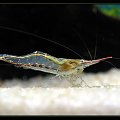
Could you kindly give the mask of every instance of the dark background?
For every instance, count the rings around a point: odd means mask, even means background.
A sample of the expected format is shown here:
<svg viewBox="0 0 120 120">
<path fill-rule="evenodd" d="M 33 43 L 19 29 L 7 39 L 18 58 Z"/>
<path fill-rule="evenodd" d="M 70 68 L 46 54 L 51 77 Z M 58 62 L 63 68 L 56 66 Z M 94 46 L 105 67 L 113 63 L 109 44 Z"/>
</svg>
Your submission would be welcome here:
<svg viewBox="0 0 120 120">
<path fill-rule="evenodd" d="M 98 11 L 94 12 L 93 5 L 91 4 L 51 4 L 1 4 L 0 7 L 0 53 L 2 54 L 23 55 L 31 53 L 35 51 L 41 51 L 57 57 L 66 58 L 78 59 L 82 56 L 86 59 L 90 59 L 86 46 L 91 52 L 93 59 L 94 57 L 96 42 L 97 40 L 97 49 L 96 58 L 107 57 L 107 56 L 120 57 L 120 28 L 120 21 L 111 18 L 103 15 Z M 8 78 L 12 78 L 16 77 L 21 78 L 25 77 L 29 78 L 38 75 L 46 75 L 46 73 L 41 72 L 27 69 L 17 68 L 7 63 L 0 61 L 0 78 L 4 79 Z M 108 70 L 115 67 L 105 62 L 100 63 L 90 67 L 85 70 L 87 72 L 99 72 Z M 12 28 L 36 34 L 45 38 L 50 39 L 66 46 L 70 48 L 76 52 L 81 55 L 79 56 L 78 56 L 69 50 L 65 48 L 48 41 L 25 33 L 12 30 Z M 118 68 L 120 67 L 119 63 L 120 61 L 115 59 L 108 60 Z M 9 29 L 3 28 L 5 27 L 9 27 Z"/>
</svg>

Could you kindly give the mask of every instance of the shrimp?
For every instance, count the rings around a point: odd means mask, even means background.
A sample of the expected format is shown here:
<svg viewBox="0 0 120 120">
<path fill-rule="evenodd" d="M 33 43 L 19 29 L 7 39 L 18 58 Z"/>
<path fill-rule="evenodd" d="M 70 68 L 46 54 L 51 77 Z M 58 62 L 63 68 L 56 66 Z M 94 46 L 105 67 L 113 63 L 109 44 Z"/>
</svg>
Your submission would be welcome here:
<svg viewBox="0 0 120 120">
<path fill-rule="evenodd" d="M 92 56 L 89 50 L 84 42 L 83 40 L 83 42 L 91 58 L 91 60 L 86 60 L 79 54 L 70 48 L 64 45 L 47 38 L 42 37 L 36 34 L 28 32 L 13 28 L 6 27 L 4 26 L 0 26 L 0 28 L 9 30 L 14 31 L 18 31 L 16 32 L 22 33 L 36 37 L 42 39 L 47 40 L 45 41 L 51 42 L 55 44 L 65 48 L 69 50 L 78 56 L 82 58 L 80 59 L 71 59 L 61 58 L 57 58 L 46 53 L 38 51 L 36 51 L 27 55 L 20 56 L 16 56 L 5 54 L 0 54 L 0 60 L 10 63 L 16 66 L 17 67 L 23 67 L 25 69 L 29 69 L 41 71 L 48 73 L 50 73 L 60 77 L 69 77 L 70 81 L 70 83 L 74 86 L 76 86 L 73 81 L 74 81 L 73 78 L 80 76 L 82 72 L 83 72 L 85 68 L 98 63 L 105 60 L 112 58 L 114 58 L 111 56 L 95 60 L 96 52 L 96 47 L 95 49 L 95 53 L 94 60 L 92 60 Z M 84 81 L 85 84 L 89 87 L 85 82 L 81 77 L 82 82 Z M 97 40 L 96 43 L 97 45 Z M 77 86 L 79 86 L 78 84 Z"/>
<path fill-rule="evenodd" d="M 40 52 L 41 51 L 36 51 L 32 53 L 27 55 L 21 56 L 16 56 L 5 54 L 0 54 L 0 60 L 10 63 L 18 67 L 22 67 L 27 69 L 31 69 L 45 72 L 49 73 L 54 74 L 57 76 L 61 76 L 65 77 L 76 76 L 81 74 L 85 68 L 98 63 L 105 60 L 112 58 L 112 56 L 107 57 L 99 59 L 93 60 L 76 59 L 57 58 L 46 53 Z"/>
</svg>

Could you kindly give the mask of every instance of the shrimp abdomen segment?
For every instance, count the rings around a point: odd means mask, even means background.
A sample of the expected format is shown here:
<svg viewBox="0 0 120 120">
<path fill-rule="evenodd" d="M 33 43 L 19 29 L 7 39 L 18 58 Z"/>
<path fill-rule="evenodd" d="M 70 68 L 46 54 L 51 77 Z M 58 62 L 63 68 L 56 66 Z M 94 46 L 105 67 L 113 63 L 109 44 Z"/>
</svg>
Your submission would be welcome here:
<svg viewBox="0 0 120 120">
<path fill-rule="evenodd" d="M 28 68 L 33 67 L 31 68 L 36 67 L 41 68 L 52 69 L 57 70 L 58 68 L 58 64 L 57 64 L 50 59 L 49 60 L 46 56 L 48 55 L 44 54 L 38 54 L 34 52 L 34 53 L 23 56 L 16 56 L 4 54 L 0 54 L 0 59 L 6 62 L 16 65 L 20 67 L 30 67 Z"/>
</svg>

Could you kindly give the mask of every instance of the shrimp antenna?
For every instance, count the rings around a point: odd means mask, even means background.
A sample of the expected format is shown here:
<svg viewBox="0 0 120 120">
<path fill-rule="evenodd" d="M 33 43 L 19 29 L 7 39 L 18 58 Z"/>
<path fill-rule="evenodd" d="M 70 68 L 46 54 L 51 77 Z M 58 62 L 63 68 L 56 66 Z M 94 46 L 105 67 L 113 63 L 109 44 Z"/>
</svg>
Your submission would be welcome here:
<svg viewBox="0 0 120 120">
<path fill-rule="evenodd" d="M 114 57 L 112 58 L 115 59 L 120 59 L 120 58 Z"/>
<path fill-rule="evenodd" d="M 97 28 L 97 24 L 96 26 L 96 38 L 94 51 L 94 60 L 96 58 L 97 46 L 97 37 L 98 37 L 97 33 L 98 29 Z M 97 23 L 97 10 L 96 12 L 96 25 Z"/>
<path fill-rule="evenodd" d="M 74 29 L 73 30 L 78 36 L 82 41 L 82 42 L 87 50 L 91 60 L 92 60 L 92 56 L 91 53 L 86 44 L 85 41 L 82 40 L 81 37 L 78 32 Z"/>
<path fill-rule="evenodd" d="M 24 31 L 19 29 L 7 27 L 5 26 L 0 26 L 0 28 L 13 31 L 22 33 L 33 36 L 38 38 L 43 39 L 55 44 L 65 48 L 69 50 L 80 57 L 84 59 L 83 57 L 76 52 L 70 48 L 64 45 L 54 41 L 50 39 L 48 39 L 46 38 L 33 33 Z"/>
<path fill-rule="evenodd" d="M 102 61 L 105 62 L 113 66 L 113 68 L 114 66 L 116 70 L 119 71 L 117 67 L 112 63 L 108 61 Z"/>
<path fill-rule="evenodd" d="M 96 58 L 97 46 L 97 41 L 98 43 L 97 38 L 97 34 L 96 36 L 95 46 L 94 53 L 94 60 Z"/>
</svg>

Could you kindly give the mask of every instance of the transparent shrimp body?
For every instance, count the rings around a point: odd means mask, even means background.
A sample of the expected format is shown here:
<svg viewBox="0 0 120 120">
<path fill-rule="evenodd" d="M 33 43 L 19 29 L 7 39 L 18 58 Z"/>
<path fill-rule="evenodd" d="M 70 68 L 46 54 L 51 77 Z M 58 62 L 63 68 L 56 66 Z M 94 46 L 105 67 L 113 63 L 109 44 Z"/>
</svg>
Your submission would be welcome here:
<svg viewBox="0 0 120 120">
<path fill-rule="evenodd" d="M 22 67 L 26 69 L 30 69 L 37 70 L 58 75 L 65 76 L 75 75 L 78 74 L 82 73 L 85 68 L 90 66 L 91 65 L 95 64 L 99 62 L 107 59 L 111 58 L 113 57 L 108 57 L 100 59 L 94 60 L 75 59 L 71 59 L 59 58 L 54 57 L 46 53 L 40 52 L 41 51 L 37 51 L 35 52 L 34 52 L 30 54 L 22 56 L 16 56 L 4 54 L 0 54 L 0 60 L 2 60 L 9 63 L 13 64 L 18 67 Z"/>
</svg>

